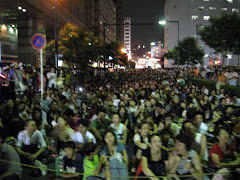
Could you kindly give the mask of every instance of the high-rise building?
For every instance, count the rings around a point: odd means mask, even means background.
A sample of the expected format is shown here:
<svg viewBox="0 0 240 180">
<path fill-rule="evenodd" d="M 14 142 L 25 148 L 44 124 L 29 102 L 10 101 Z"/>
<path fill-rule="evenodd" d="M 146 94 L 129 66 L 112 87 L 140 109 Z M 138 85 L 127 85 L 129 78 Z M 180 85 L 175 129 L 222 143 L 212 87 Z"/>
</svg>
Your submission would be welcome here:
<svg viewBox="0 0 240 180">
<path fill-rule="evenodd" d="M 125 18 L 124 21 L 124 49 L 125 49 L 128 56 L 128 59 L 131 59 L 131 18 Z"/>
<path fill-rule="evenodd" d="M 179 21 L 179 33 L 178 30 L 178 22 L 172 22 L 166 23 L 165 28 L 164 43 L 165 51 L 173 49 L 178 43 L 178 32 L 180 41 L 186 37 L 191 36 L 196 37 L 199 45 L 203 48 L 205 52 L 204 61 L 204 65 L 208 65 L 209 59 L 211 57 L 218 57 L 222 58 L 220 54 L 216 54 L 214 50 L 208 47 L 205 43 L 200 40 L 200 36 L 198 34 L 199 29 L 209 24 L 209 18 L 213 16 L 218 17 L 223 13 L 227 13 L 238 12 L 239 14 L 240 8 L 240 0 L 167 0 L 165 6 L 165 21 Z M 229 65 L 233 65 L 237 63 L 237 59 L 235 55 L 229 54 L 227 59 L 228 60 L 224 62 Z"/>
<path fill-rule="evenodd" d="M 124 44 L 124 27 L 123 23 L 124 25 L 125 10 L 125 6 L 126 0 L 115 0 L 116 6 L 116 25 L 117 23 L 116 28 L 116 37 L 117 41 L 118 41 L 122 44 Z"/>
<path fill-rule="evenodd" d="M 54 38 L 54 31 L 56 19 L 58 23 L 58 30 L 63 27 L 66 23 L 70 23 L 81 28 L 86 26 L 97 35 L 103 39 L 103 24 L 106 24 L 105 28 L 106 42 L 112 41 L 116 39 L 116 26 L 108 26 L 108 24 L 116 24 L 116 8 L 113 0 L 16 0 L 18 1 L 1 0 L 0 11 L 0 38 L 2 50 L 2 60 L 19 61 L 28 64 L 37 65 L 39 62 L 39 52 L 35 50 L 31 47 L 31 42 L 32 36 L 36 33 L 41 33 L 46 35 L 47 42 Z M 45 51 L 43 51 L 43 57 L 46 57 Z"/>
</svg>

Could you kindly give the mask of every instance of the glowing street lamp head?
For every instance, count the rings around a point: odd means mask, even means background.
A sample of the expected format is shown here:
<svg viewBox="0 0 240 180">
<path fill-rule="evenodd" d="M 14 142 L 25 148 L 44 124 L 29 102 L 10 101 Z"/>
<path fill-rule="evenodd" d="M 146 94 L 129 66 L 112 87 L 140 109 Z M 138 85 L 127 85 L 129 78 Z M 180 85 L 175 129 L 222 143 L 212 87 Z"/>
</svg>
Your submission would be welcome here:
<svg viewBox="0 0 240 180">
<path fill-rule="evenodd" d="M 154 42 L 149 43 L 153 46 L 155 46 L 157 44 Z"/>
<path fill-rule="evenodd" d="M 164 20 L 162 20 L 158 22 L 160 25 L 165 25 L 166 23 L 166 21 Z"/>
</svg>

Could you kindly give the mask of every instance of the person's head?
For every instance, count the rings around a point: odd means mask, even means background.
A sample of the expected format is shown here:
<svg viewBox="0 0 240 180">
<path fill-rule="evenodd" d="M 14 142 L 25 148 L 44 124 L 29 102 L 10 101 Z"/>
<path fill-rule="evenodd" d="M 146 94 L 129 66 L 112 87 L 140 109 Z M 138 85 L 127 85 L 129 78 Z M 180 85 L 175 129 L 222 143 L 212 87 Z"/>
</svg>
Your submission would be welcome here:
<svg viewBox="0 0 240 180">
<path fill-rule="evenodd" d="M 13 99 L 8 99 L 7 102 L 7 107 L 10 108 L 14 108 L 14 106 L 15 104 Z"/>
<path fill-rule="evenodd" d="M 113 129 L 110 128 L 106 130 L 104 134 L 105 134 L 104 137 L 105 143 L 110 146 L 113 145 L 117 145 L 117 141 L 116 136 L 113 130 Z"/>
<path fill-rule="evenodd" d="M 105 109 L 100 107 L 100 108 L 97 109 L 98 122 L 99 120 L 101 122 L 105 120 L 106 113 Z"/>
<path fill-rule="evenodd" d="M 139 131 L 142 136 L 148 136 L 149 134 L 149 126 L 147 122 L 146 121 L 142 121 L 139 125 L 138 127 Z"/>
<path fill-rule="evenodd" d="M 226 106 L 226 113 L 231 114 L 233 113 L 233 109 L 231 105 L 227 105 L 229 106 Z"/>
<path fill-rule="evenodd" d="M 131 99 L 129 103 L 130 106 L 132 107 L 136 106 L 136 101 L 132 99 Z"/>
<path fill-rule="evenodd" d="M 36 123 L 34 120 L 28 120 L 26 121 L 25 122 L 25 128 L 28 132 L 33 133 L 35 132 L 37 128 Z"/>
<path fill-rule="evenodd" d="M 149 139 L 149 147 L 153 150 L 159 151 L 161 149 L 162 145 L 161 137 L 157 134 L 154 134 L 150 136 Z"/>
<path fill-rule="evenodd" d="M 151 105 L 154 106 L 156 105 L 156 102 L 154 98 L 151 98 L 150 101 Z"/>
<path fill-rule="evenodd" d="M 67 120 L 67 118 L 71 118 L 74 117 L 74 111 L 72 109 L 68 108 L 64 111 L 64 116 Z"/>
<path fill-rule="evenodd" d="M 127 110 L 123 107 L 120 107 L 119 110 L 119 115 L 125 115 L 126 111 Z"/>
<path fill-rule="evenodd" d="M 165 126 L 168 127 L 170 127 L 172 122 L 173 117 L 172 116 L 170 113 L 168 113 L 164 115 Z"/>
<path fill-rule="evenodd" d="M 55 72 L 55 68 L 52 67 L 51 70 L 52 74 L 53 73 Z"/>
<path fill-rule="evenodd" d="M 92 142 L 88 142 L 84 144 L 83 148 L 83 152 L 84 152 L 86 156 L 92 156 L 96 154 L 97 154 L 97 146 Z"/>
<path fill-rule="evenodd" d="M 79 120 L 77 124 L 78 128 L 78 131 L 83 135 L 85 135 L 87 131 L 89 126 L 89 122 L 85 119 L 80 119 L 82 120 Z"/>
<path fill-rule="evenodd" d="M 192 122 L 188 120 L 187 120 L 183 122 L 182 127 L 183 131 L 188 134 L 190 133 L 194 133 L 195 135 L 195 130 L 194 126 Z"/>
<path fill-rule="evenodd" d="M 48 95 L 49 94 L 45 93 L 43 95 L 43 99 L 46 100 Z"/>
<path fill-rule="evenodd" d="M 58 116 L 57 119 L 57 124 L 59 128 L 64 128 L 66 124 L 66 122 L 64 118 L 60 116 Z"/>
<path fill-rule="evenodd" d="M 177 153 L 182 155 L 187 152 L 190 151 L 191 143 L 193 142 L 189 141 L 189 137 L 188 135 L 184 133 L 180 133 L 180 134 L 176 136 L 175 141 L 175 148 L 177 152 Z"/>
<path fill-rule="evenodd" d="M 74 157 L 75 153 L 75 143 L 72 141 L 68 141 L 70 142 L 66 142 L 64 145 L 64 152 L 66 156 L 70 159 L 72 159 Z"/>
<path fill-rule="evenodd" d="M 116 113 L 112 115 L 112 122 L 115 124 L 117 124 L 121 122 L 121 119 L 120 119 L 118 114 Z"/>
<path fill-rule="evenodd" d="M 160 114 L 164 114 L 165 112 L 164 106 L 160 103 L 157 103 L 156 106 L 156 112 Z"/>
<path fill-rule="evenodd" d="M 20 102 L 17 107 L 19 113 L 20 112 L 21 112 L 25 110 L 25 104 L 22 102 Z"/>
<path fill-rule="evenodd" d="M 223 106 L 227 105 L 226 104 L 226 99 L 225 98 L 221 98 L 220 100 L 220 104 Z"/>
<path fill-rule="evenodd" d="M 203 121 L 203 117 L 202 114 L 198 112 L 198 114 L 197 112 L 194 118 L 194 123 L 195 123 L 197 127 L 201 127 L 200 126 Z"/>
<path fill-rule="evenodd" d="M 215 96 L 216 94 L 216 90 L 214 89 L 212 89 L 210 94 L 212 95 L 210 96 Z"/>
<path fill-rule="evenodd" d="M 167 145 L 170 138 L 172 138 L 172 134 L 170 130 L 168 129 L 164 129 L 160 131 L 160 135 L 162 142 L 163 145 Z"/>
<path fill-rule="evenodd" d="M 58 102 L 54 100 L 52 101 L 50 106 L 52 110 L 57 110 L 58 108 Z"/>
<path fill-rule="evenodd" d="M 221 126 L 217 128 L 215 132 L 215 136 L 218 141 L 218 142 L 223 143 L 227 143 L 229 139 L 230 135 L 228 128 Z"/>
<path fill-rule="evenodd" d="M 34 120 L 40 120 L 42 116 L 42 112 L 40 108 L 34 108 L 33 113 L 32 111 L 32 116 Z"/>
</svg>

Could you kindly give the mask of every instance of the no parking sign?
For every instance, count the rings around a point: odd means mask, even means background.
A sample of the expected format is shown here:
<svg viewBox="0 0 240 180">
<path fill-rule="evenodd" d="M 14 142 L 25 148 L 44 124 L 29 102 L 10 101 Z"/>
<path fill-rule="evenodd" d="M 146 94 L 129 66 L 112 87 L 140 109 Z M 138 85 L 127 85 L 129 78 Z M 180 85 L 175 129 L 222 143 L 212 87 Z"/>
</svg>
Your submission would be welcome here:
<svg viewBox="0 0 240 180">
<path fill-rule="evenodd" d="M 39 50 L 39 49 L 43 49 L 44 48 L 46 44 L 46 40 L 44 36 L 45 35 L 39 34 L 35 34 L 34 36 L 33 34 L 32 41 L 31 43 L 33 48 Z"/>
</svg>

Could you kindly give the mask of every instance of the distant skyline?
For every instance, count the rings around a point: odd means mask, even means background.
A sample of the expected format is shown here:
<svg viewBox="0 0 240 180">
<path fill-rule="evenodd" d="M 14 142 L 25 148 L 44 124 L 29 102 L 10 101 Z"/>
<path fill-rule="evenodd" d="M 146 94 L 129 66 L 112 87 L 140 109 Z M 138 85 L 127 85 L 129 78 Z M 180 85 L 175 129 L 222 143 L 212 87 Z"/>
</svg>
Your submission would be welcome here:
<svg viewBox="0 0 240 180">
<path fill-rule="evenodd" d="M 132 23 L 152 23 L 157 25 L 150 25 L 132 26 L 132 49 L 136 43 L 143 44 L 147 45 L 146 46 L 148 50 L 149 49 L 150 43 L 154 41 L 164 41 L 164 27 L 157 24 L 159 20 L 164 18 L 164 7 L 166 0 L 126 0 L 126 17 L 130 17 L 132 19 Z"/>
</svg>

